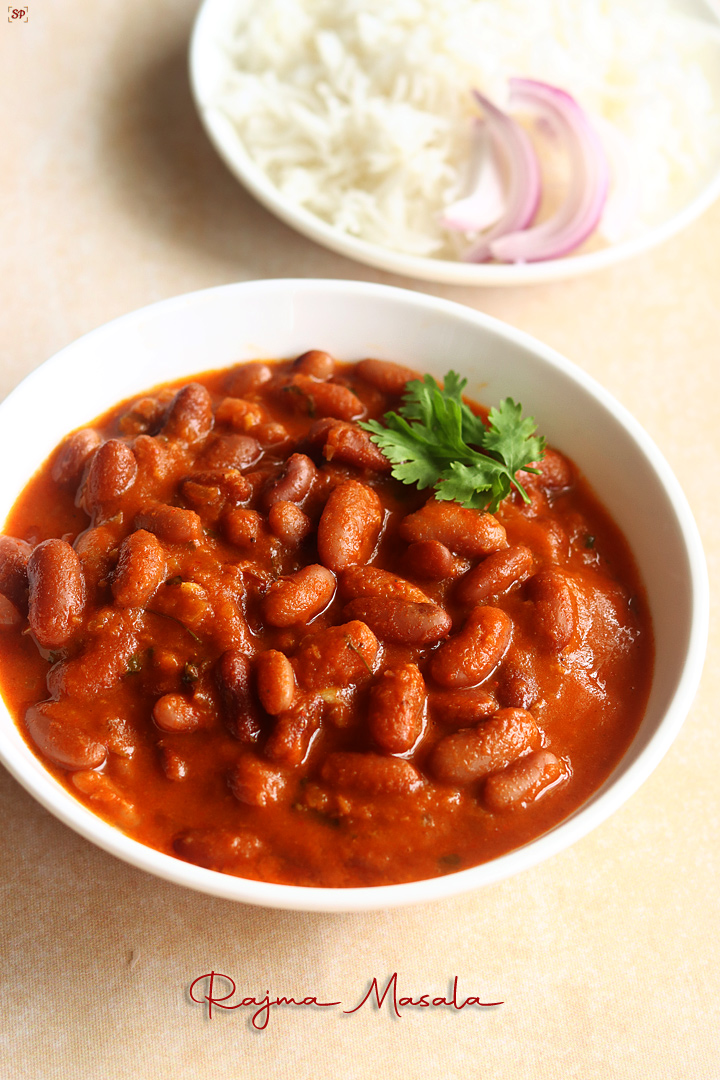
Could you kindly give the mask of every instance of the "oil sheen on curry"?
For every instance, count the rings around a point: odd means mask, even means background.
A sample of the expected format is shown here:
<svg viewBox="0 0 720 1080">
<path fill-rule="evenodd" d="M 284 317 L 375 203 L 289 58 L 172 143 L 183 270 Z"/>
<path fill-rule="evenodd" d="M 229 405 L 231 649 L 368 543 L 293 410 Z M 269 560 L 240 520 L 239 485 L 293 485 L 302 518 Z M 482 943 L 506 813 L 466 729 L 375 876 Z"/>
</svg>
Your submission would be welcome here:
<svg viewBox="0 0 720 1080">
<path fill-rule="evenodd" d="M 493 514 L 446 501 L 392 478 L 390 463 L 359 422 L 397 408 L 412 370 L 374 358 L 341 365 L 325 352 L 311 351 L 291 361 L 246 363 L 157 390 L 121 405 L 63 442 L 17 500 L 0 539 L 0 679 L 4 698 L 31 748 L 72 794 L 95 813 L 144 844 L 214 871 L 273 882 L 322 887 L 370 886 L 424 879 L 479 864 L 528 842 L 567 817 L 602 784 L 627 749 L 643 716 L 653 669 L 652 633 L 643 591 L 627 544 L 570 460 L 552 448 L 522 479 L 530 502 L 513 493 Z"/>
</svg>

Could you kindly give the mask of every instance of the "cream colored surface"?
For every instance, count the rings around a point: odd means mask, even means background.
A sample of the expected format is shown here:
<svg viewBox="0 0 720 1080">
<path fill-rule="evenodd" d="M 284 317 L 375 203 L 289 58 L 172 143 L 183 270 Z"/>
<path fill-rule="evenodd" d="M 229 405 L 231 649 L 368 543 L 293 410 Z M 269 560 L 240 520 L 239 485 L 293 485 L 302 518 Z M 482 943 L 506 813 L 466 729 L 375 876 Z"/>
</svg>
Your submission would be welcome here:
<svg viewBox="0 0 720 1080">
<path fill-rule="evenodd" d="M 0 903 L 0 1075 L 20 1080 L 235 1077 L 362 1080 L 375 1076 L 564 1080 L 634 1078 L 712 1080 L 720 1075 L 720 938 L 718 931 L 720 848 L 719 629 L 714 611 L 709 655 L 701 690 L 680 737 L 656 773 L 615 817 L 575 847 L 533 871 L 481 892 L 417 909 L 365 915 L 303 915 L 248 908 L 182 891 L 125 866 L 87 844 L 44 812 L 4 771 L 0 776 L 2 899 Z M 380 274 L 323 251 L 276 222 L 239 189 L 213 154 L 191 109 L 184 55 L 194 5 L 188 1 L 30 0 L 28 24 L 0 22 L 2 203 L 0 395 L 72 338 L 127 310 L 176 293 L 234 280 L 279 276 L 324 276 L 382 280 L 443 295 L 497 315 L 547 341 L 599 379 L 634 412 L 663 449 L 687 492 L 704 538 L 714 589 L 720 572 L 720 514 L 717 490 L 720 333 L 720 204 L 677 239 L 627 265 L 575 282 L 499 292 L 432 287 Z M 347 1017 L 336 1009 L 274 1009 L 266 1032 L 251 1029 L 248 1010 L 221 1013 L 209 1021 L 187 997 L 191 981 L 211 968 L 233 976 L 243 996 L 312 995 L 354 1009 L 374 976 L 383 982 L 397 970 L 401 995 L 443 994 L 456 974 L 462 993 L 505 1002 L 490 1010 L 406 1009 L 400 1020 L 366 1007 Z"/>
</svg>

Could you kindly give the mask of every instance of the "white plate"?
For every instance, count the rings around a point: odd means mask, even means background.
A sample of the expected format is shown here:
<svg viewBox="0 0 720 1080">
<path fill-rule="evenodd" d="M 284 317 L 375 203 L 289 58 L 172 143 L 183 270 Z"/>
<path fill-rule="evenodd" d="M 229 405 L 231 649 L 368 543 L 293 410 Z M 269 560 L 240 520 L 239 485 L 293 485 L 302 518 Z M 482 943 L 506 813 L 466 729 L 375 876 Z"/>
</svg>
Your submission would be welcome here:
<svg viewBox="0 0 720 1080">
<path fill-rule="evenodd" d="M 340 254 L 385 271 L 445 284 L 488 286 L 522 285 L 570 278 L 612 265 L 652 248 L 681 230 L 706 210 L 720 195 L 720 157 L 697 179 L 692 193 L 684 204 L 633 238 L 593 251 L 535 263 L 510 265 L 474 264 L 409 255 L 373 244 L 343 232 L 283 196 L 250 157 L 235 127 L 224 112 L 216 106 L 218 91 L 233 65 L 226 47 L 237 6 L 236 0 L 204 0 L 196 18 L 190 45 L 190 76 L 194 98 L 200 117 L 215 148 L 230 170 L 252 195 L 271 212 L 288 225 L 318 243 Z M 687 7 L 694 14 L 701 16 L 704 4 L 688 3 Z M 713 36 L 720 33 L 720 26 L 715 26 Z"/>
<path fill-rule="evenodd" d="M 26 744 L 0 700 L 0 759 L 21 784 L 59 819 L 108 852 L 167 880 L 221 897 L 274 907 L 332 911 L 379 909 L 443 897 L 492 883 L 537 863 L 575 842 L 615 811 L 653 771 L 679 731 L 697 688 L 705 653 L 709 607 L 707 574 L 699 536 L 686 500 L 666 461 L 635 419 L 596 382 L 556 352 L 523 333 L 469 308 L 414 292 L 358 282 L 281 280 L 232 285 L 167 300 L 118 319 L 76 341 L 30 375 L 0 406 L 0 523 L 34 472 L 68 431 L 87 423 L 118 402 L 156 384 L 247 359 L 294 356 L 310 348 L 322 348 L 347 361 L 378 355 L 442 377 L 450 365 L 469 378 L 468 395 L 491 404 L 508 394 L 521 402 L 548 440 L 573 458 L 629 541 L 644 580 L 654 627 L 656 654 L 654 678 L 645 717 L 628 752 L 599 791 L 570 818 L 526 846 L 480 866 L 431 880 L 370 888 L 332 889 L 294 887 L 242 879 L 210 871 L 147 848 L 98 818 L 76 800 L 45 769 Z"/>
</svg>

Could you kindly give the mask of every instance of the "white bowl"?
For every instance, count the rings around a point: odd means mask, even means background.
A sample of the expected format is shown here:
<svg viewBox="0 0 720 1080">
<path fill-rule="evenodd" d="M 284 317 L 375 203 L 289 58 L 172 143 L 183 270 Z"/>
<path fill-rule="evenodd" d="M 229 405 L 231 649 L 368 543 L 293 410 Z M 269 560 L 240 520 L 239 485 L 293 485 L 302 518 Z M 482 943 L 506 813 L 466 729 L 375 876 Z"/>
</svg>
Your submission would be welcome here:
<svg viewBox="0 0 720 1080">
<path fill-rule="evenodd" d="M 284 196 L 251 157 L 232 122 L 217 105 L 218 93 L 232 67 L 232 61 L 227 48 L 236 21 L 237 0 L 204 0 L 196 18 L 191 39 L 189 60 L 192 91 L 201 120 L 213 145 L 232 173 L 259 202 L 286 224 L 318 243 L 340 254 L 371 266 L 400 275 L 454 285 L 498 286 L 533 284 L 570 278 L 612 265 L 652 248 L 680 231 L 704 212 L 720 195 L 720 158 L 698 174 L 693 185 L 688 186 L 687 201 L 670 209 L 639 234 L 601 249 L 541 262 L 514 265 L 476 264 L 409 255 L 365 241 L 336 228 Z M 710 21 L 708 33 L 714 39 L 720 32 Z M 692 14 L 696 5 L 686 1 L 685 5 Z"/>
<path fill-rule="evenodd" d="M 292 887 L 223 875 L 156 852 L 111 827 L 75 800 L 45 769 L 29 749 L 4 706 L 0 707 L 0 758 L 18 781 L 59 819 L 107 851 L 158 876 L 213 895 L 267 906 L 309 910 L 343 911 L 382 908 L 447 896 L 494 882 L 537 863 L 582 837 L 619 807 L 652 772 L 676 736 L 693 699 L 702 669 L 708 626 L 708 581 L 701 544 L 688 504 L 667 463 L 643 429 L 601 386 L 550 348 L 488 316 L 447 301 L 379 285 L 343 281 L 279 280 L 230 285 L 168 300 L 119 318 L 74 342 L 30 375 L 0 406 L 0 521 L 4 521 L 16 497 L 62 437 L 122 400 L 160 382 L 254 358 L 287 357 L 318 347 L 349 361 L 373 354 L 442 376 L 450 366 L 469 377 L 468 394 L 489 404 L 507 395 L 521 401 L 550 442 L 567 453 L 583 471 L 632 546 L 647 591 L 656 641 L 655 673 L 646 715 L 628 752 L 599 791 L 571 817 L 532 843 L 483 865 L 431 880 L 389 886 L 340 889 Z"/>
</svg>

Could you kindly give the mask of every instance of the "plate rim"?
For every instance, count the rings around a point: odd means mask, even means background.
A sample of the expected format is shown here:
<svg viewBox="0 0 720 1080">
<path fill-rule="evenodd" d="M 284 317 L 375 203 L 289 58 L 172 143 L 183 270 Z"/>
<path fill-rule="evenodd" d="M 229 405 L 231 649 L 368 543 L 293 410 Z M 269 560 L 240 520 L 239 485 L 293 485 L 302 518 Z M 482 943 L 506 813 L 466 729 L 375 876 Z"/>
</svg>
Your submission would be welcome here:
<svg viewBox="0 0 720 1080">
<path fill-rule="evenodd" d="M 193 23 L 188 54 L 189 79 L 194 103 L 204 129 L 216 151 L 234 177 L 261 205 L 289 227 L 329 250 L 365 265 L 401 276 L 448 285 L 492 287 L 522 286 L 570 279 L 618 264 L 654 248 L 681 231 L 704 213 L 720 196 L 720 156 L 715 170 L 695 196 L 666 219 L 635 236 L 592 252 L 524 264 L 476 264 L 411 255 L 378 245 L 343 232 L 301 206 L 296 206 L 284 197 L 250 156 L 232 123 L 222 110 L 205 101 L 206 53 L 214 48 L 216 56 L 221 45 L 214 38 L 216 21 L 232 7 L 234 0 L 203 0 Z"/>
<path fill-rule="evenodd" d="M 690 567 L 692 619 L 686 662 L 663 721 L 623 772 L 609 780 L 570 816 L 530 843 L 486 863 L 440 877 L 394 885 L 331 889 L 277 884 L 233 877 L 188 864 L 135 841 L 78 803 L 44 768 L 25 742 L 11 717 L 16 739 L 10 741 L 22 752 L 9 754 L 0 739 L 0 759 L 14 778 L 47 810 L 86 839 L 121 860 L 161 878 L 221 898 L 275 908 L 310 911 L 343 912 L 397 907 L 447 898 L 496 883 L 563 851 L 608 819 L 651 775 L 677 736 L 691 706 L 702 672 L 707 644 L 709 616 L 709 588 L 706 562 L 698 529 L 680 484 L 659 448 L 632 414 L 589 374 L 544 342 L 494 317 L 456 302 L 385 284 L 337 279 L 285 279 L 281 278 L 229 284 L 172 297 L 122 315 L 76 339 L 28 375 L 0 405 L 0 414 L 17 406 L 42 381 L 45 365 L 60 367 L 78 350 L 102 347 L 103 338 L 123 325 L 133 327 L 180 309 L 213 303 L 225 293 L 229 303 L 238 292 L 275 292 L 280 294 L 343 293 L 394 300 L 473 323 L 531 351 L 565 373 L 612 411 L 640 445 L 670 495 L 681 529 Z"/>
</svg>

